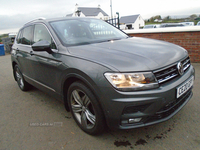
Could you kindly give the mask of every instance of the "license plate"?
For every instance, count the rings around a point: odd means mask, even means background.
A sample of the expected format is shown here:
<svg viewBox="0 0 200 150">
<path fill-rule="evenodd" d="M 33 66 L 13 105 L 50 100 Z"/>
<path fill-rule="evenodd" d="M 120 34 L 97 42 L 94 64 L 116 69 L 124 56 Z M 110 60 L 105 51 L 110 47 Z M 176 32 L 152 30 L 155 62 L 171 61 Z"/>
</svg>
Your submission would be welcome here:
<svg viewBox="0 0 200 150">
<path fill-rule="evenodd" d="M 177 88 L 177 98 L 178 98 L 188 91 L 193 85 L 194 77 L 193 75 L 190 79 L 185 82 L 180 86 Z"/>
</svg>

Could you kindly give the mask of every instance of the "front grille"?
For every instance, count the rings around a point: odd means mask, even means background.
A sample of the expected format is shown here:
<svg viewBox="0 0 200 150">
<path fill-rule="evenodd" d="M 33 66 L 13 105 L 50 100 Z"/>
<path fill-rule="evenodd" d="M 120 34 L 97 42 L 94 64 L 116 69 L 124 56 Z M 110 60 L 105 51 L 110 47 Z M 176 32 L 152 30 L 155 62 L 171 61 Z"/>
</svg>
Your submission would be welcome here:
<svg viewBox="0 0 200 150">
<path fill-rule="evenodd" d="M 191 65 L 189 57 L 187 58 L 186 59 L 182 61 L 184 68 L 184 72 L 186 72 L 186 69 L 187 71 L 190 66 Z"/>
<path fill-rule="evenodd" d="M 171 80 L 179 76 L 178 70 L 177 68 L 177 64 L 175 64 L 171 66 L 157 71 L 154 71 L 154 74 L 157 79 L 159 84 L 161 84 Z M 183 69 L 185 73 L 189 68 L 191 64 L 190 61 L 189 57 L 188 57 L 182 61 L 181 62 L 183 65 Z"/>
<path fill-rule="evenodd" d="M 146 123 L 156 121 L 162 119 L 163 119 L 169 116 L 173 113 L 180 107 L 184 104 L 187 99 L 191 96 L 192 92 L 190 89 L 189 91 L 182 96 L 180 98 L 173 102 L 168 104 L 161 109 L 157 112 L 156 113 L 156 114 L 148 118 L 147 119 L 145 122 Z"/>
</svg>

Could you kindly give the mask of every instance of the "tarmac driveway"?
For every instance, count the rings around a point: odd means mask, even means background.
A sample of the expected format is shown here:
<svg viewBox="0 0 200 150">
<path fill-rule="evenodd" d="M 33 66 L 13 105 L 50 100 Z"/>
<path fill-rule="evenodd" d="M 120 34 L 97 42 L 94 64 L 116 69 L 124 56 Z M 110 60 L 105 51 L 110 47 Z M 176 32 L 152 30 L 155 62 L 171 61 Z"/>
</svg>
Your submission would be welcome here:
<svg viewBox="0 0 200 150">
<path fill-rule="evenodd" d="M 85 150 L 92 149 L 111 149 L 115 150 L 126 149 L 155 149 L 160 150 L 164 149 L 171 150 L 191 150 L 200 150 L 200 89 L 200 64 L 193 64 L 196 70 L 196 77 L 193 90 L 194 94 L 192 99 L 189 102 L 179 113 L 169 120 L 163 123 L 147 127 L 129 130 L 124 130 L 112 131 L 108 129 L 101 135 L 97 136 L 91 136 L 81 131 L 74 121 L 70 113 L 66 112 L 62 103 L 46 94 L 34 88 L 27 92 L 22 92 L 18 87 L 12 76 L 12 70 L 11 66 L 10 55 L 0 56 L 0 150 L 8 149 L 23 150 L 25 149 L 30 150 L 34 149 L 43 150 L 68 149 L 66 150 L 77 149 Z"/>
</svg>

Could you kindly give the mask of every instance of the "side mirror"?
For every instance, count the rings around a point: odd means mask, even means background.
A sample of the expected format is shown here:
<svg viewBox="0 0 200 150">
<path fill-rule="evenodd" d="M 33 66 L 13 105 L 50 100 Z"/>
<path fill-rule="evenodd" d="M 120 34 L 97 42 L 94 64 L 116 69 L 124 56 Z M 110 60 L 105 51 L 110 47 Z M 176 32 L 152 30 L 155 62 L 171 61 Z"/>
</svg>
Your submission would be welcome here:
<svg viewBox="0 0 200 150">
<path fill-rule="evenodd" d="M 39 41 L 35 43 L 32 45 L 32 49 L 35 51 L 47 51 L 50 55 L 52 53 L 51 46 L 50 48 L 50 43 L 48 41 L 42 40 L 43 41 Z"/>
</svg>

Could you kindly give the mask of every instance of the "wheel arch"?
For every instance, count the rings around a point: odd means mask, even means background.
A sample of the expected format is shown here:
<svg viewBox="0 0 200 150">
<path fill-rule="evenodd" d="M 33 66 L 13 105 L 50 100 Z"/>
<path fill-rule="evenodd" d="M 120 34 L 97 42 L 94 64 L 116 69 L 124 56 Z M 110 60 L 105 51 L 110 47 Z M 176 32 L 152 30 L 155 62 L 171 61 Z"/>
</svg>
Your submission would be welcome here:
<svg viewBox="0 0 200 150">
<path fill-rule="evenodd" d="M 67 96 L 68 90 L 71 84 L 75 82 L 81 82 L 90 89 L 92 93 L 93 93 L 99 104 L 104 115 L 105 115 L 104 110 L 102 105 L 103 105 L 100 101 L 99 96 L 100 98 L 100 93 L 96 91 L 99 91 L 98 87 L 97 87 L 95 82 L 87 75 L 81 71 L 75 70 L 74 70 L 70 73 L 68 73 L 68 74 L 64 79 L 62 83 L 63 83 L 62 86 L 63 102 L 64 100 L 65 107 L 67 111 L 71 111 L 69 109 Z"/>
</svg>

